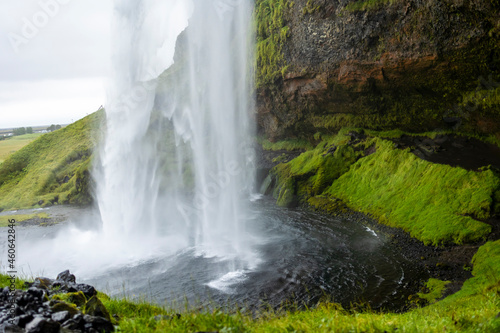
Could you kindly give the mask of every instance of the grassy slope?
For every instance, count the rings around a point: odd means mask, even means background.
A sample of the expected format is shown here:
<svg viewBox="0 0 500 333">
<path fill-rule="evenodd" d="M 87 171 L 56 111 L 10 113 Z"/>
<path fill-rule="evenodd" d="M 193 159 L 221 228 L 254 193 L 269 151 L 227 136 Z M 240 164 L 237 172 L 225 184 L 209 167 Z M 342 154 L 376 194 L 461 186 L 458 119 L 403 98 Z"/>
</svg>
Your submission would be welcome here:
<svg viewBox="0 0 500 333">
<path fill-rule="evenodd" d="M 28 144 L 40 136 L 42 134 L 36 133 L 34 134 L 27 134 L 19 136 L 16 136 L 0 141 L 0 165 L 10 154 L 14 153 Z"/>
<path fill-rule="evenodd" d="M 202 310 L 187 310 L 179 317 L 169 309 L 145 303 L 136 303 L 123 299 L 114 299 L 100 293 L 99 297 L 110 313 L 119 315 L 118 330 L 125 332 L 191 332 L 204 331 L 233 332 L 498 332 L 500 328 L 500 318 L 496 318 L 500 308 L 500 241 L 486 243 L 473 258 L 473 277 L 467 281 L 459 292 L 433 304 L 401 314 L 389 313 L 374 313 L 370 311 L 358 312 L 348 312 L 335 303 L 321 303 L 315 308 L 304 311 L 282 311 L 272 312 L 262 311 L 256 317 L 242 312 L 227 313 L 219 310 L 208 311 Z M 6 276 L 0 274 L 0 287 L 6 287 L 9 282 Z M 153 319 L 158 315 L 170 316 L 160 320 Z M 17 287 L 22 287 L 19 281 Z"/>
<path fill-rule="evenodd" d="M 354 209 L 373 214 L 383 223 L 393 227 L 401 228 L 426 244 L 461 243 L 480 240 L 491 232 L 490 226 L 471 218 L 486 219 L 490 217 L 490 209 L 495 191 L 500 186 L 500 179 L 490 170 L 480 172 L 468 171 L 461 168 L 435 164 L 422 160 L 409 152 L 392 148 L 393 142 L 378 140 L 376 153 L 358 161 L 350 170 L 333 183 L 326 193 L 342 199 Z"/>
<path fill-rule="evenodd" d="M 88 190 L 90 159 L 94 146 L 92 129 L 97 128 L 102 118 L 102 112 L 96 112 L 62 129 L 41 136 L 37 139 L 12 155 L 0 165 L 0 209 L 14 209 L 36 207 L 39 203 L 43 206 L 59 203 L 77 203 L 84 204 L 90 201 Z"/>
<path fill-rule="evenodd" d="M 394 148 L 392 142 L 378 138 L 370 138 L 355 144 L 350 144 L 345 129 L 336 137 L 326 139 L 314 149 L 306 152 L 286 164 L 280 164 L 270 172 L 276 179 L 274 195 L 280 205 L 287 205 L 296 196 L 314 206 L 328 210 L 328 202 L 335 203 L 329 199 L 339 198 L 353 209 L 371 214 L 384 224 L 402 229 L 426 244 L 440 245 L 453 243 L 458 244 L 483 240 L 492 231 L 490 226 L 477 220 L 487 220 L 492 214 L 491 209 L 494 197 L 500 186 L 500 180 L 492 170 L 468 171 L 461 168 L 431 163 L 420 159 L 408 151 Z M 363 151 L 370 146 L 376 147 L 376 153 L 355 161 L 364 155 Z M 336 147 L 335 153 L 328 153 L 332 146 Z"/>
</svg>

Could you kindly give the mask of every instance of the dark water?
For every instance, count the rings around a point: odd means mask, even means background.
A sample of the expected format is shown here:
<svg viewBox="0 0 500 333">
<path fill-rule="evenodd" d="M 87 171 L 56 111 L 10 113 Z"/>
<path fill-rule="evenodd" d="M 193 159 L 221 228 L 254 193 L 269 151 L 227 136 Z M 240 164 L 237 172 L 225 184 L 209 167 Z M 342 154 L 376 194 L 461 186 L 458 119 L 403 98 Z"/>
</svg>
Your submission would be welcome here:
<svg viewBox="0 0 500 333">
<path fill-rule="evenodd" d="M 368 302 L 372 308 L 399 309 L 410 294 L 415 292 L 408 287 L 417 280 L 425 277 L 380 235 L 376 235 L 373 231 L 353 220 L 342 219 L 298 209 L 291 210 L 276 207 L 271 200 L 263 199 L 253 203 L 254 216 L 248 231 L 250 235 L 262 235 L 254 240 L 254 257 L 258 259 L 253 267 L 234 259 L 200 256 L 194 248 L 187 249 L 172 256 L 146 261 L 132 267 L 123 267 L 85 281 L 112 295 L 151 300 L 160 304 L 182 308 L 186 306 L 220 306 L 237 304 L 250 309 L 262 306 L 277 307 L 286 301 L 311 306 L 322 298 L 327 297 L 346 306 L 352 303 Z"/>
</svg>

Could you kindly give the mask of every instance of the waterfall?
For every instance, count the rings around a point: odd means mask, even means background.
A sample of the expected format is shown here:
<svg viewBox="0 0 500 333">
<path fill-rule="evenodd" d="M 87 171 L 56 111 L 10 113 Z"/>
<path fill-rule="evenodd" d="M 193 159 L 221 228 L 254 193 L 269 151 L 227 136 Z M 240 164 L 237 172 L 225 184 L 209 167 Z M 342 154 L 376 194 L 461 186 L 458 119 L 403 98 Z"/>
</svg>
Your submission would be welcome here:
<svg viewBox="0 0 500 333">
<path fill-rule="evenodd" d="M 253 106 L 252 89 L 253 40 L 251 25 L 253 2 L 248 0 L 141 0 L 115 0 L 115 11 L 112 79 L 108 94 L 106 139 L 99 156 L 101 167 L 98 178 L 97 200 L 103 224 L 102 235 L 106 242 L 125 244 L 132 251 L 154 251 L 169 245 L 173 251 L 188 247 L 196 247 L 198 255 L 213 256 L 244 255 L 248 250 L 248 241 L 245 237 L 245 226 L 247 219 L 246 202 L 253 186 L 253 153 L 250 140 L 253 129 L 250 114 Z"/>
</svg>

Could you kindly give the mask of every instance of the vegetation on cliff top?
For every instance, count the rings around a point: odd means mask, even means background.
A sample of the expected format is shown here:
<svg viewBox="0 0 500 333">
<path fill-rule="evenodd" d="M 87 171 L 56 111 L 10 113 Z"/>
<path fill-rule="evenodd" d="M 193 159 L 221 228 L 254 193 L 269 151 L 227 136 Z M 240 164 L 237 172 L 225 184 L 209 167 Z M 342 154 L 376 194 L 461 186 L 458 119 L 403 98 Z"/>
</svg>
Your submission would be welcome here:
<svg viewBox="0 0 500 333">
<path fill-rule="evenodd" d="M 41 136 L 34 141 L 8 157 L 0 166 L 0 210 L 26 208 L 51 205 L 61 203 L 89 204 L 91 200 L 90 189 L 90 162 L 95 143 L 94 129 L 98 128 L 103 118 L 103 111 L 98 111 L 62 129 Z"/>
</svg>

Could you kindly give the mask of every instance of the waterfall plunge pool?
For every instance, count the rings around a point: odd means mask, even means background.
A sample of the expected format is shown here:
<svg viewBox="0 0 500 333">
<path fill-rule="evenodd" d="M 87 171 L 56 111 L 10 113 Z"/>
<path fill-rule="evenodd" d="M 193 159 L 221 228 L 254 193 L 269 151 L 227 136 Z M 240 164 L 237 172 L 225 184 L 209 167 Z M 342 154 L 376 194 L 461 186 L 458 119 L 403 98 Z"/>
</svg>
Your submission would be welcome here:
<svg viewBox="0 0 500 333">
<path fill-rule="evenodd" d="M 71 207 L 55 207 L 43 210 L 54 216 L 68 216 L 68 221 L 52 226 L 17 227 L 18 269 L 22 276 L 43 276 L 54 278 L 58 272 L 69 269 L 77 276 L 78 281 L 91 284 L 112 296 L 146 300 L 181 309 L 190 306 L 241 306 L 251 310 L 263 305 L 277 307 L 287 302 L 302 305 L 312 306 L 322 299 L 328 298 L 345 306 L 356 303 L 368 303 L 373 308 L 400 309 L 414 290 L 415 281 L 426 279 L 425 274 L 403 256 L 383 236 L 354 220 L 329 216 L 300 208 L 288 209 L 277 207 L 272 199 L 264 197 L 251 202 L 251 220 L 247 227 L 252 246 L 251 253 L 243 257 L 237 254 L 224 256 L 212 254 L 197 246 L 187 246 L 172 253 L 164 251 L 145 252 L 150 244 L 142 243 L 143 250 L 137 252 L 145 255 L 129 256 L 132 252 L 109 250 L 101 244 L 89 220 L 99 218 L 91 210 Z M 2 228 L 1 247 L 6 254 L 6 228 Z"/>
</svg>

